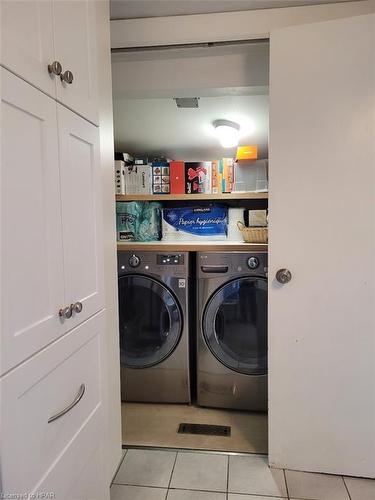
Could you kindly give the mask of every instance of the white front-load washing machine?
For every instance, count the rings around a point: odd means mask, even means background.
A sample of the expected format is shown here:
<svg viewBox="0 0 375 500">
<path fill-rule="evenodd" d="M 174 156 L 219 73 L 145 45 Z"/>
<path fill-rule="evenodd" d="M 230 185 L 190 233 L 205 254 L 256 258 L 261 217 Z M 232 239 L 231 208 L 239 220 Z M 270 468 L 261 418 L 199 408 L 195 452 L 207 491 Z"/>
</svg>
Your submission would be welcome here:
<svg viewBox="0 0 375 500">
<path fill-rule="evenodd" d="M 170 253 L 118 251 L 119 324 L 121 369 L 121 395 L 123 401 L 166 403 L 190 403 L 189 354 L 189 329 L 188 312 L 190 279 L 189 274 L 189 256 L 187 252 Z"/>
<path fill-rule="evenodd" d="M 197 326 L 197 401 L 200 406 L 260 411 L 267 411 L 267 253 L 231 252 L 208 252 L 197 254 L 198 303 Z"/>
</svg>

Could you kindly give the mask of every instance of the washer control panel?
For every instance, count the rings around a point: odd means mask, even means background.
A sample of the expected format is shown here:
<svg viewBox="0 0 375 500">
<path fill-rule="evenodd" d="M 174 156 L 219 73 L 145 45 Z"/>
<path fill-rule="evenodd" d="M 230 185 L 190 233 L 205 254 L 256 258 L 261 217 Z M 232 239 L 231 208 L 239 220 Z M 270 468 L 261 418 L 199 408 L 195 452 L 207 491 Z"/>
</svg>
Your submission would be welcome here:
<svg viewBox="0 0 375 500">
<path fill-rule="evenodd" d="M 182 254 L 157 254 L 157 265 L 171 265 L 173 266 L 178 265 L 183 265 L 184 263 L 184 255 Z"/>
<path fill-rule="evenodd" d="M 136 255 L 134 254 L 129 257 L 129 266 L 133 268 L 135 268 L 139 266 L 141 262 L 141 259 Z"/>
</svg>

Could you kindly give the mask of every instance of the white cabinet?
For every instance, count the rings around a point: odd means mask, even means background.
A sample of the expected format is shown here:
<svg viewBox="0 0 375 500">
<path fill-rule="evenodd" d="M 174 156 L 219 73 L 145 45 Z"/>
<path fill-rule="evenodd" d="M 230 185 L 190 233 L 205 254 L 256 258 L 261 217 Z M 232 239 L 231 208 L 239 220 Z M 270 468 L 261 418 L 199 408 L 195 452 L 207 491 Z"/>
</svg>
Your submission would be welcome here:
<svg viewBox="0 0 375 500">
<path fill-rule="evenodd" d="M 73 76 L 72 84 L 67 84 L 59 79 L 57 86 L 57 99 L 68 107 L 74 110 L 94 123 L 98 121 L 97 91 L 96 34 L 95 28 L 96 24 L 96 3 L 91 0 L 65 1 L 56 0 L 54 4 L 54 27 L 56 59 L 60 62 L 64 71 L 69 70 Z"/>
<path fill-rule="evenodd" d="M 2 48 L 0 59 L 2 65 L 87 119 L 94 123 L 98 124 L 97 85 L 97 53 L 95 33 L 96 29 L 96 3 L 89 0 L 66 1 L 54 0 L 33 0 L 21 1 L 5 0 L 0 2 L 1 16 L 1 40 Z M 48 66 L 57 60 L 62 66 L 61 75 L 48 72 Z M 67 70 L 73 74 L 73 81 L 69 84 L 62 78 Z"/>
<path fill-rule="evenodd" d="M 1 131 L 1 144 L 2 175 L 1 182 L 1 313 L 2 344 L 0 373 L 4 373 L 103 308 L 103 289 L 101 237 L 101 201 L 99 181 L 99 129 L 6 70 L 1 69 L 2 88 L 1 109 L 3 124 Z M 82 302 L 82 312 L 75 313 L 68 319 L 59 316 L 59 310 L 77 302 Z"/>
<path fill-rule="evenodd" d="M 51 1 L 23 0 L 24 1 L 4 0 L 0 2 L 1 34 L 1 41 L 0 62 L 7 68 L 50 95 L 55 97 L 55 78 L 49 74 L 48 67 L 54 60 L 55 55 L 53 33 L 53 7 Z"/>
<path fill-rule="evenodd" d="M 89 317 L 103 307 L 103 287 L 101 221 L 101 192 L 99 184 L 100 178 L 99 151 L 99 133 L 98 128 L 79 117 L 62 106 L 58 105 L 58 119 L 61 186 L 63 238 L 65 282 L 65 305 L 79 301 L 83 304 L 82 312 L 66 320 L 66 325 L 71 328 L 83 320 Z"/>
<path fill-rule="evenodd" d="M 82 324 L 76 329 L 1 379 L 1 388 L 2 400 L 7 402 L 1 408 L 2 433 L 2 492 L 7 493 L 32 493 L 52 491 L 56 494 L 56 499 L 85 499 L 83 492 L 96 484 L 98 491 L 90 499 L 101 500 L 106 497 L 99 495 L 103 491 L 104 475 L 99 472 L 101 440 L 97 438 L 103 433 L 102 404 L 101 338 L 104 327 L 104 313 L 102 312 Z"/>
<path fill-rule="evenodd" d="M 1 114 L 2 118 L 1 137 L 1 302 L 1 322 L 2 340 L 0 373 L 3 373 L 54 340 L 63 333 L 64 327 L 58 316 L 59 308 L 65 303 L 64 288 L 58 153 L 58 143 L 56 113 L 56 103 L 51 99 L 11 73 L 1 69 Z"/>
</svg>

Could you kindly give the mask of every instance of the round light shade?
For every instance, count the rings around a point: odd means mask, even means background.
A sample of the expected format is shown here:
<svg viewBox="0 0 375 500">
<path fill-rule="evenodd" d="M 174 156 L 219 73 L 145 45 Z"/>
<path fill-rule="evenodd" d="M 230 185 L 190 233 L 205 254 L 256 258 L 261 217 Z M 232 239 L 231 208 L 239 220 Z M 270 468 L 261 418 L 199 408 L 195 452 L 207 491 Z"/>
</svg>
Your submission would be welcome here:
<svg viewBox="0 0 375 500">
<path fill-rule="evenodd" d="M 225 148 L 229 148 L 238 146 L 239 138 L 239 131 L 240 127 L 237 123 L 226 120 L 216 120 L 213 124 L 217 136 L 220 142 L 221 146 Z"/>
</svg>

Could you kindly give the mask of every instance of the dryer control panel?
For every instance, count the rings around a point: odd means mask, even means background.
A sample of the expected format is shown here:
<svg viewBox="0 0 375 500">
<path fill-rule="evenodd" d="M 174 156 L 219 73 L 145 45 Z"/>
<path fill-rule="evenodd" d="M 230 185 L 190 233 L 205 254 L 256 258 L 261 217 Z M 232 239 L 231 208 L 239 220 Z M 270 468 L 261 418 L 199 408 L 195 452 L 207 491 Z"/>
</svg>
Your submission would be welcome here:
<svg viewBox="0 0 375 500">
<path fill-rule="evenodd" d="M 183 265 L 184 263 L 184 255 L 182 254 L 157 254 L 157 264 L 160 265 Z"/>
</svg>

